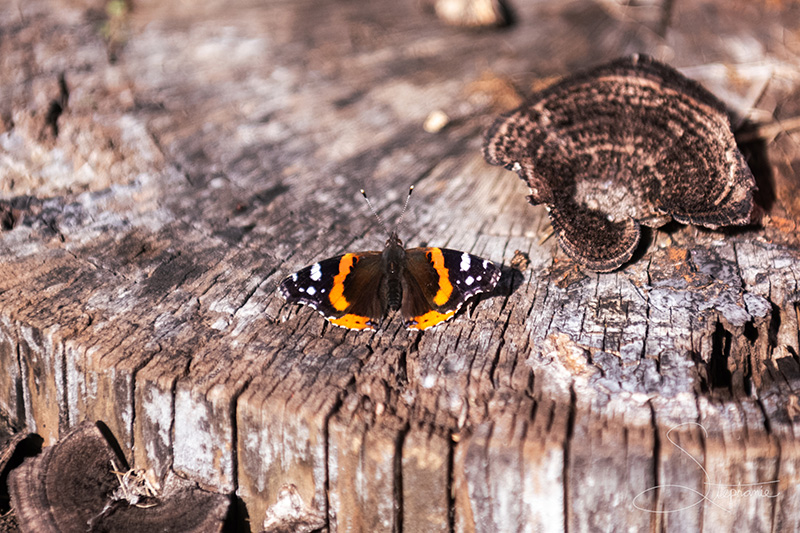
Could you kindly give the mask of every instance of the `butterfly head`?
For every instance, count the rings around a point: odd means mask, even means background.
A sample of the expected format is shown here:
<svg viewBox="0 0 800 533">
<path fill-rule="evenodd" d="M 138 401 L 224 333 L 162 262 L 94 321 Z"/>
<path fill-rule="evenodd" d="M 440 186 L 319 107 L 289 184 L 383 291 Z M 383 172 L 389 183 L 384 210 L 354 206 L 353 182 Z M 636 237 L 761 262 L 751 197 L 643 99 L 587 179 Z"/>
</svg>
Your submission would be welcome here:
<svg viewBox="0 0 800 533">
<path fill-rule="evenodd" d="M 403 247 L 403 242 L 399 237 L 397 231 L 392 231 L 384 244 L 387 248 L 392 247 Z"/>
</svg>

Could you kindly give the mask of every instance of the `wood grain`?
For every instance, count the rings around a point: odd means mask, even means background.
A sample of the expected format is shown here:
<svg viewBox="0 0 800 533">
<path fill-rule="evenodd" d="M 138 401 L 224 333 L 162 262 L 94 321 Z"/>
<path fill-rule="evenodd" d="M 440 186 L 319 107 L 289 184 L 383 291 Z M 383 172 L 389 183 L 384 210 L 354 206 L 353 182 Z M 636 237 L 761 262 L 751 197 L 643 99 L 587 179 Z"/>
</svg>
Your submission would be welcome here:
<svg viewBox="0 0 800 533">
<path fill-rule="evenodd" d="M 109 15 L 99 3 L 36 1 L 0 5 L 0 205 L 5 206 L 0 246 L 0 408 L 50 444 L 84 420 L 102 420 L 117 438 L 128 460 L 159 485 L 170 470 L 217 492 L 237 494 L 247 514 L 238 525 L 256 531 L 286 484 L 335 531 L 459 531 L 736 530 L 798 530 L 800 341 L 798 334 L 800 256 L 794 188 L 800 155 L 797 131 L 779 128 L 795 117 L 799 60 L 792 36 L 800 29 L 797 11 L 780 3 L 665 1 L 639 12 L 624 2 L 514 2 L 515 25 L 503 30 L 478 32 L 445 26 L 413 2 L 193 3 L 136 2 L 130 10 Z M 581 68 L 633 52 L 649 53 L 701 82 L 731 107 L 735 123 L 778 127 L 773 138 L 751 133 L 746 147 L 763 197 L 761 223 L 733 231 L 711 231 L 674 224 L 646 234 L 631 266 L 611 274 L 584 273 L 556 248 L 544 210 L 526 205 L 526 189 L 514 175 L 484 163 L 480 138 L 494 117 L 536 87 Z M 445 326 L 421 333 L 407 332 L 396 317 L 379 332 L 362 334 L 333 328 L 311 309 L 286 305 L 275 290 L 281 278 L 304 266 L 344 251 L 380 249 L 386 237 L 357 192 L 364 187 L 387 222 L 395 219 L 409 185 L 417 186 L 400 236 L 409 247 L 426 244 L 460 249 L 508 266 L 517 249 L 531 261 L 523 272 L 505 266 L 496 291 L 467 305 Z M 660 514 L 638 510 L 631 504 L 643 490 L 647 510 L 674 511 L 697 496 L 675 484 L 703 493 L 707 481 L 732 485 L 776 481 L 778 497 L 710 498 L 679 512 Z M 433 111 L 443 111 L 451 121 L 435 134 L 422 127 Z"/>
</svg>

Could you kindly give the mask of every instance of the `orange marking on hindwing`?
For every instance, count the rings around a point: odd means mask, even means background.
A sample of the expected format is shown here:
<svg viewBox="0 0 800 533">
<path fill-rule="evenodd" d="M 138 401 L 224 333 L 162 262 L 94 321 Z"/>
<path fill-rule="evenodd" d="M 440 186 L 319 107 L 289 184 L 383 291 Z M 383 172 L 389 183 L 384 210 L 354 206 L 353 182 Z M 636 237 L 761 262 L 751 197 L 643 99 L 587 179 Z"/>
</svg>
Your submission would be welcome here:
<svg viewBox="0 0 800 533">
<path fill-rule="evenodd" d="M 454 310 L 446 313 L 442 313 L 432 310 L 422 315 L 414 318 L 415 324 L 408 325 L 408 329 L 413 329 L 422 330 L 436 325 L 453 317 L 456 311 Z"/>
<path fill-rule="evenodd" d="M 352 253 L 348 253 L 341 257 L 339 264 L 339 272 L 334 278 L 329 298 L 331 304 L 336 310 L 341 311 L 346 309 L 352 304 L 344 297 L 344 282 L 347 276 L 355 264 L 359 259 L 357 255 Z M 339 320 L 351 315 L 346 315 Z M 362 328 L 353 328 L 357 330 Z"/>
<path fill-rule="evenodd" d="M 366 317 L 353 314 L 346 314 L 339 318 L 328 318 L 329 321 L 335 325 L 351 329 L 361 330 L 362 329 L 374 329 L 371 324 L 369 317 Z"/>
</svg>

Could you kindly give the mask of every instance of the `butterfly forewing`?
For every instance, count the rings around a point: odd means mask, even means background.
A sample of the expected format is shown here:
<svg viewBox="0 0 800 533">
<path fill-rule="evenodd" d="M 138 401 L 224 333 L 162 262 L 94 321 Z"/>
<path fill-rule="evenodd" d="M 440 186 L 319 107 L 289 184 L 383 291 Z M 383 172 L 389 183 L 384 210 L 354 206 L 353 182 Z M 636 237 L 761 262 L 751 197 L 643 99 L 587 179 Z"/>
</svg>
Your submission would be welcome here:
<svg viewBox="0 0 800 533">
<path fill-rule="evenodd" d="M 382 277 L 381 252 L 361 252 L 346 254 L 321 261 L 303 269 L 284 279 L 280 286 L 281 292 L 288 302 L 308 305 L 318 311 L 333 324 L 352 329 L 374 329 L 382 317 L 385 304 L 379 296 Z"/>
<path fill-rule="evenodd" d="M 386 307 L 385 295 L 381 289 L 384 276 L 381 252 L 371 251 L 358 254 L 357 268 L 352 268 L 344 280 L 343 288 L 343 295 L 350 306 L 347 310 L 348 313 L 369 318 L 373 326 L 377 326 L 384 314 Z"/>
<path fill-rule="evenodd" d="M 451 318 L 465 301 L 476 294 L 493 290 L 500 276 L 500 269 L 492 262 L 470 254 L 454 250 L 438 248 L 415 248 L 406 251 L 406 262 L 403 283 L 403 299 L 401 310 L 406 326 L 413 329 L 425 329 Z"/>
</svg>

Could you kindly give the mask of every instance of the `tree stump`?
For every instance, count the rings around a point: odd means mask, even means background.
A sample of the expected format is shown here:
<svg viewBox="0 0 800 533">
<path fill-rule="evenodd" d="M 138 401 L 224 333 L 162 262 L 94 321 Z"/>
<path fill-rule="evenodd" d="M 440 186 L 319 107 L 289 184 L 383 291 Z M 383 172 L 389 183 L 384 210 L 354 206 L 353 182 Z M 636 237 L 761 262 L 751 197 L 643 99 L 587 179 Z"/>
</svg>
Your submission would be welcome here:
<svg viewBox="0 0 800 533">
<path fill-rule="evenodd" d="M 617 1 L 517 1 L 509 5 L 511 27 L 481 31 L 445 25 L 417 2 L 183 3 L 36 0 L 0 5 L 0 407 L 50 445 L 81 421 L 103 421 L 118 440 L 128 461 L 159 485 L 171 470 L 209 490 L 239 496 L 253 532 L 290 507 L 325 523 L 328 531 L 800 531 L 800 414 L 798 184 L 798 83 L 797 10 L 780 2 L 655 2 L 635 7 Z M 575 70 L 633 52 L 652 54 L 698 80 L 730 106 L 742 149 L 759 181 L 760 223 L 735 230 L 712 231 L 675 224 L 648 233 L 630 265 L 608 274 L 583 272 L 556 247 L 544 209 L 526 204 L 526 188 L 514 175 L 483 162 L 482 134 L 498 113 L 516 105 L 532 90 Z M 386 236 L 357 192 L 364 187 L 390 226 L 411 183 L 417 186 L 400 235 L 408 247 L 426 244 L 463 250 L 505 265 L 497 290 L 464 306 L 455 319 L 427 332 L 406 331 L 397 316 L 375 333 L 334 328 L 310 308 L 287 305 L 275 290 L 283 277 L 318 260 L 348 251 L 381 249 Z"/>
</svg>

